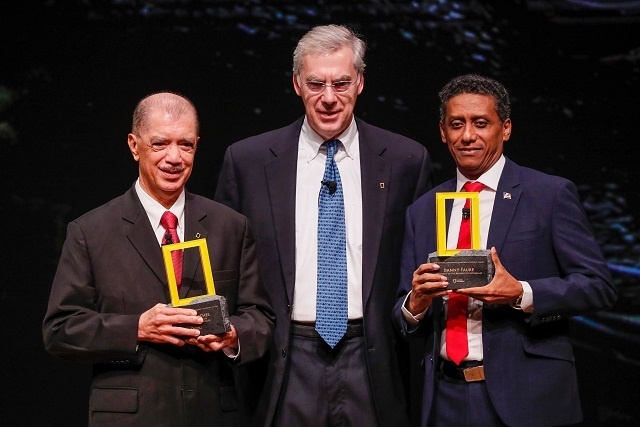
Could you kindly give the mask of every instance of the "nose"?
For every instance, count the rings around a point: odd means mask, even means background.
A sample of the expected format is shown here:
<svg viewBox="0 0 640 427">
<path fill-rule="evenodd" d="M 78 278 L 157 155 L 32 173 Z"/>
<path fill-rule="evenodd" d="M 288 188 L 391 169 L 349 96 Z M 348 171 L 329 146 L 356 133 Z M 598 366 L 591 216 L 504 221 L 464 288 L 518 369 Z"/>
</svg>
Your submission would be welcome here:
<svg viewBox="0 0 640 427">
<path fill-rule="evenodd" d="M 322 102 L 328 104 L 332 104 L 336 102 L 337 98 L 334 88 L 332 86 L 326 85 L 321 95 Z"/>
<path fill-rule="evenodd" d="M 169 163 L 175 164 L 177 163 L 181 163 L 181 151 L 177 143 L 172 143 L 167 146 L 165 160 Z"/>
<path fill-rule="evenodd" d="M 476 137 L 475 129 L 472 123 L 469 123 L 465 125 L 463 134 L 462 136 L 463 142 L 471 142 L 475 141 Z"/>
</svg>

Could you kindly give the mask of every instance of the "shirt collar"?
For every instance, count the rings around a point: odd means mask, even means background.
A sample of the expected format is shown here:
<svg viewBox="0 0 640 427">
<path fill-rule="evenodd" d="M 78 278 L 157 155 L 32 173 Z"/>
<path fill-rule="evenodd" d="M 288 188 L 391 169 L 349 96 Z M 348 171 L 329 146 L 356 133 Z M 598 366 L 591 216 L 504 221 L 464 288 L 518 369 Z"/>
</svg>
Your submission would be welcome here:
<svg viewBox="0 0 640 427">
<path fill-rule="evenodd" d="M 497 162 L 488 170 L 484 173 L 476 180 L 473 182 L 481 182 L 486 188 L 491 190 L 495 192 L 497 188 L 501 175 L 503 169 L 506 161 L 504 155 L 501 155 Z M 456 190 L 460 192 L 464 184 L 470 180 L 467 178 L 457 169 L 456 175 L 457 177 L 457 183 Z"/>
<path fill-rule="evenodd" d="M 300 147 L 305 153 L 305 158 L 308 163 L 317 156 L 321 149 L 321 145 L 326 141 L 309 126 L 306 116 L 305 116 L 301 130 L 300 139 Z M 342 143 L 342 147 L 337 150 L 339 151 L 343 150 L 348 158 L 355 158 L 355 150 L 358 139 L 358 132 L 354 117 L 353 116 L 350 125 L 336 138 Z"/>
<path fill-rule="evenodd" d="M 138 197 L 155 231 L 160 225 L 160 220 L 162 215 L 167 209 L 149 195 L 141 186 L 137 178 L 135 185 L 135 189 Z M 185 195 L 185 191 L 184 188 L 176 201 L 169 210 L 178 218 L 178 227 L 184 230 L 184 217 Z"/>
</svg>

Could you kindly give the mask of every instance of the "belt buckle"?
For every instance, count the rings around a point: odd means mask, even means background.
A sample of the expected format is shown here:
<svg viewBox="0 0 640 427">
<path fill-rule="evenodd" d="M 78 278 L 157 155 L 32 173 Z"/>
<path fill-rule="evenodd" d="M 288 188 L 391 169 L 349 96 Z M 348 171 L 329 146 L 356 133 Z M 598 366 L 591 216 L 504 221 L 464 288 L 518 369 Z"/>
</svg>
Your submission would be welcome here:
<svg viewBox="0 0 640 427">
<path fill-rule="evenodd" d="M 485 380 L 484 370 L 484 366 L 477 366 L 475 367 L 467 368 L 463 370 L 464 377 L 466 382 L 474 382 L 481 381 Z"/>
</svg>

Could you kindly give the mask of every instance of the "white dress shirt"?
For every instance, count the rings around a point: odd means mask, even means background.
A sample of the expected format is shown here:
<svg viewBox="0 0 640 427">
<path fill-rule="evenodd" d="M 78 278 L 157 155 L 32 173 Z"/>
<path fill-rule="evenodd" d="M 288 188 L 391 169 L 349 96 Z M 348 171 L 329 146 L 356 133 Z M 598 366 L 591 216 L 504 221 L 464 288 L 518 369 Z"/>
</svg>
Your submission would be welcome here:
<svg viewBox="0 0 640 427">
<path fill-rule="evenodd" d="M 158 240 L 160 246 L 165 232 L 165 228 L 160 224 L 161 216 L 168 210 L 149 195 L 141 186 L 138 179 L 135 184 L 135 189 L 138 197 L 147 215 Z M 178 218 L 177 233 L 182 243 L 184 240 L 184 218 L 185 196 L 185 191 L 183 189 L 177 200 L 169 210 Z"/>
<path fill-rule="evenodd" d="M 302 127 L 298 147 L 296 187 L 295 236 L 296 247 L 295 252 L 296 262 L 295 285 L 292 314 L 292 320 L 297 321 L 312 322 L 316 321 L 318 200 L 326 161 L 326 148 L 322 146 L 324 139 L 311 129 L 305 117 Z M 341 142 L 335 156 L 343 188 L 345 213 L 348 287 L 348 319 L 362 319 L 362 201 L 359 142 L 358 130 L 353 118 L 351 124 L 338 138 Z"/>
</svg>

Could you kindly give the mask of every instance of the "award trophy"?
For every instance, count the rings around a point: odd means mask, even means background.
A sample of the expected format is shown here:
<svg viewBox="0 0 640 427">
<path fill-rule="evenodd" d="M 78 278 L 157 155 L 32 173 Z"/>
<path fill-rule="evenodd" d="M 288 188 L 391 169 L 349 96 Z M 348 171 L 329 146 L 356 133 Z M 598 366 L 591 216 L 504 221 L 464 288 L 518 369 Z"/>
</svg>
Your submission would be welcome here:
<svg viewBox="0 0 640 427">
<path fill-rule="evenodd" d="M 464 288 L 486 286 L 494 277 L 494 267 L 489 250 L 480 248 L 479 192 L 442 192 L 436 194 L 436 205 L 437 251 L 429 254 L 429 263 L 437 263 L 440 267 L 440 273 L 447 277 L 449 284 L 447 289 L 454 290 Z M 463 215 L 470 215 L 471 225 L 471 249 L 447 249 L 447 229 L 445 201 L 449 199 L 470 199 L 470 208 L 468 212 L 463 212 Z"/>
<path fill-rule="evenodd" d="M 162 250 L 167 277 L 171 300 L 169 306 L 195 309 L 204 320 L 201 325 L 182 324 L 177 326 L 199 329 L 202 335 L 217 334 L 223 334 L 231 331 L 226 298 L 220 295 L 216 295 L 206 239 L 197 239 L 184 242 L 163 245 Z M 172 251 L 185 250 L 194 248 L 198 250 L 206 291 L 204 295 L 180 299 L 172 256 Z"/>
</svg>

